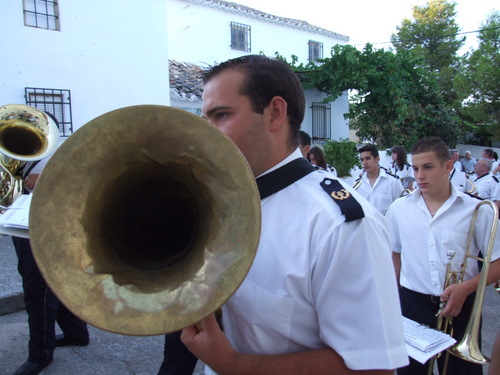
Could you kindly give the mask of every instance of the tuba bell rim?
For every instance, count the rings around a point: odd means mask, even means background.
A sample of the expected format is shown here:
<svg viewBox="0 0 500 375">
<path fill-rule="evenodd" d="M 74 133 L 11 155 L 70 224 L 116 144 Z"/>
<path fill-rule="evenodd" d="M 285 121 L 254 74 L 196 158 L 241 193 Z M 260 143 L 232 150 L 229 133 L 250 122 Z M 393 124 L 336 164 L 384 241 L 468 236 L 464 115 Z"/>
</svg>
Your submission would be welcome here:
<svg viewBox="0 0 500 375">
<path fill-rule="evenodd" d="M 24 155 L 13 152 L 3 147 L 0 148 L 0 153 L 10 158 L 26 162 L 40 160 L 44 159 L 53 154 L 59 143 L 59 129 L 55 122 L 45 113 L 40 109 L 26 105 L 20 104 L 9 104 L 0 106 L 0 120 L 4 114 L 15 111 L 29 113 L 35 120 L 29 124 L 21 119 L 13 119 L 19 122 L 17 125 L 27 128 L 30 126 L 36 127 L 38 129 L 40 136 L 44 138 L 44 144 L 42 150 L 32 155 Z M 0 126 L 0 132 L 2 127 Z"/>
<path fill-rule="evenodd" d="M 202 118 L 181 110 L 165 106 L 143 105 L 121 108 L 107 113 L 91 121 L 79 129 L 62 144 L 48 162 L 33 194 L 30 216 L 30 237 L 35 259 L 48 284 L 61 301 L 79 317 L 93 326 L 112 332 L 130 335 L 156 335 L 176 331 L 193 324 L 215 311 L 232 296 L 248 273 L 256 253 L 260 236 L 260 201 L 254 176 L 241 152 L 226 135 Z M 164 273 L 159 270 L 135 271 L 127 264 L 120 268 L 121 273 L 117 274 L 95 271 L 98 267 L 87 246 L 102 234 L 86 233 L 87 228 L 99 227 L 85 214 L 90 202 L 101 202 L 100 192 L 110 179 L 120 174 L 120 170 L 140 159 L 161 166 L 172 161 L 191 166 L 186 175 L 192 175 L 210 187 L 214 204 L 208 208 L 209 225 L 218 229 L 217 233 L 208 232 L 209 241 L 194 249 L 193 253 Z M 169 134 L 176 134 L 172 139 L 164 138 Z M 136 285 L 127 281 L 140 279 Z M 46 218 L 57 218 L 54 224 Z M 114 159 L 118 164 L 109 168 Z"/>
</svg>

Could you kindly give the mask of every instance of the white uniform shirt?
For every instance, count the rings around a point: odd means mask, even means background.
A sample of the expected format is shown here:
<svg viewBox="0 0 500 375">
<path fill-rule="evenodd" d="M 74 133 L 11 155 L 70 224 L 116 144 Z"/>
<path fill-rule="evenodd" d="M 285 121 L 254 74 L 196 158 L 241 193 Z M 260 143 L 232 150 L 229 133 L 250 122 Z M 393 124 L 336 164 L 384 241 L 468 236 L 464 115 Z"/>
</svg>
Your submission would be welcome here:
<svg viewBox="0 0 500 375">
<path fill-rule="evenodd" d="M 400 179 L 409 178 L 415 178 L 413 169 L 410 164 L 406 163 L 403 168 L 403 170 L 400 170 L 396 163 L 393 161 L 390 166 L 390 172 L 395 175 L 399 177 Z M 401 180 L 404 189 L 407 189 L 409 186 L 409 181 L 405 181 Z M 413 188 L 415 188 L 415 181 L 413 184 Z"/>
<path fill-rule="evenodd" d="M 373 186 L 371 186 L 367 173 L 363 173 L 361 186 L 356 190 L 371 203 L 373 204 L 378 211 L 384 215 L 389 206 L 398 198 L 400 197 L 403 191 L 403 187 L 399 179 L 389 174 L 382 168 L 380 168 L 380 173 Z"/>
<path fill-rule="evenodd" d="M 450 173 L 449 181 L 460 191 L 463 192 L 467 191 L 470 186 L 470 185 L 467 181 L 467 176 L 465 172 L 463 172 L 455 167 Z"/>
<path fill-rule="evenodd" d="M 476 190 L 472 193 L 479 195 L 478 196 L 483 199 L 494 200 L 500 200 L 500 186 L 498 182 L 498 178 L 494 176 L 490 173 L 488 173 L 480 177 L 473 175 L 472 180 L 476 186 Z"/>
<path fill-rule="evenodd" d="M 417 292 L 439 296 L 443 290 L 445 276 L 448 259 L 446 254 L 447 250 L 454 250 L 456 254 L 452 261 L 452 270 L 459 271 L 464 258 L 467 236 L 470 224 L 472 212 L 480 200 L 458 191 L 451 183 L 452 192 L 450 197 L 432 217 L 419 190 L 394 202 L 387 213 L 393 244 L 393 251 L 401 254 L 401 263 L 400 284 L 406 288 Z M 489 207 L 482 207 L 477 219 L 475 233 L 471 246 L 471 254 L 477 255 L 480 248 L 486 250 L 491 225 L 492 211 Z M 478 272 L 477 260 L 469 259 L 464 281 L 474 277 Z M 494 251 L 491 260 L 497 260 L 500 256 L 500 236 L 496 236 Z"/>
<path fill-rule="evenodd" d="M 327 171 L 330 172 L 336 179 L 338 176 L 337 171 L 333 166 L 327 165 Z"/>
<path fill-rule="evenodd" d="M 493 173 L 496 169 L 498 167 L 499 163 L 498 161 L 492 160 L 492 166 L 491 171 L 492 175 Z M 500 174 L 498 173 L 494 174 L 497 176 Z"/>
<path fill-rule="evenodd" d="M 223 323 L 226 334 L 236 350 L 245 353 L 278 354 L 330 347 L 342 357 L 350 369 L 390 369 L 403 366 L 407 361 L 396 282 L 391 258 L 390 243 L 386 220 L 349 186 L 341 182 L 363 206 L 365 218 L 346 223 L 339 207 L 321 187 L 320 182 L 333 176 L 324 171 L 316 171 L 262 201 L 262 229 L 259 248 L 251 270 L 239 289 L 223 307 Z M 277 167 L 301 156 L 297 150 Z"/>
</svg>

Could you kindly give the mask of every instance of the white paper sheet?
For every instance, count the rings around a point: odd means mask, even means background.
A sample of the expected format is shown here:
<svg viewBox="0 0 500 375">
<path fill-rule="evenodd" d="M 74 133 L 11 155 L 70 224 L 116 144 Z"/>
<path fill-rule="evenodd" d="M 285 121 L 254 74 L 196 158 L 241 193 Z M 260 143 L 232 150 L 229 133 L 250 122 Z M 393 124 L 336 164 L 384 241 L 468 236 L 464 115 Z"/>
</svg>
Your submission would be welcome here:
<svg viewBox="0 0 500 375">
<path fill-rule="evenodd" d="M 0 226 L 8 228 L 15 228 L 27 230 L 29 226 L 29 213 L 32 195 L 32 194 L 27 195 L 25 194 L 17 198 L 13 203 L 0 217 Z"/>
<path fill-rule="evenodd" d="M 409 356 L 423 364 L 429 360 L 430 358 L 447 349 L 456 343 L 456 340 L 449 336 L 449 335 L 437 330 L 428 327 L 405 317 L 403 317 L 404 332 L 407 351 Z"/>
</svg>

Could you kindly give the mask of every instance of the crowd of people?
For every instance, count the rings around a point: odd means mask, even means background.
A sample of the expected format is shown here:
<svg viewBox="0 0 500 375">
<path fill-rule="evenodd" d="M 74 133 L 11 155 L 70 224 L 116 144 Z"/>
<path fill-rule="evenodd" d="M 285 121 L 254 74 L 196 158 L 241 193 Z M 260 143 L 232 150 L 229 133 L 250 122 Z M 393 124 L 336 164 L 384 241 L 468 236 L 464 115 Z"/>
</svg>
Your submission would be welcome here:
<svg viewBox="0 0 500 375">
<path fill-rule="evenodd" d="M 361 372 L 365 374 L 427 374 L 427 367 L 408 357 L 404 336 L 402 315 L 431 327 L 436 327 L 438 316 L 453 317 L 456 322 L 455 336 L 462 335 L 478 283 L 480 271 L 476 263 L 469 264 L 461 284 L 444 285 L 448 249 L 454 250 L 453 268 L 459 267 L 465 252 L 465 238 L 472 212 L 482 197 L 500 202 L 493 162 L 486 157 L 476 161 L 467 152 L 460 166 L 454 162 L 448 146 L 437 137 L 424 138 L 411 147 L 411 166 L 402 147 L 393 147 L 393 163 L 387 168 L 381 167 L 378 149 L 370 144 L 359 149 L 363 172 L 354 187 L 337 178 L 320 147 L 312 147 L 310 137 L 300 130 L 304 115 L 305 100 L 301 83 L 295 73 L 284 62 L 258 55 L 249 55 L 227 61 L 204 72 L 203 116 L 233 140 L 246 158 L 258 184 L 274 186 L 268 196 L 261 196 L 262 224 L 259 247 L 253 265 L 237 291 L 222 307 L 221 322 L 211 314 L 199 323 L 165 337 L 164 359 L 158 374 L 191 374 L 198 359 L 207 365 L 206 374 L 349 374 Z M 480 209 L 471 252 L 477 256 L 488 240 L 487 223 L 497 220 L 487 206 Z M 27 360 L 37 366 L 18 370 L 15 375 L 36 375 L 52 361 L 51 352 L 56 344 L 53 337 L 47 345 L 47 354 L 39 359 L 31 356 Z M 481 374 L 481 367 L 452 357 L 448 365 L 452 374 Z M 495 236 L 488 284 L 500 279 L 500 243 Z M 284 188 L 272 181 L 282 177 L 289 164 L 302 171 L 299 176 Z M 454 185 L 455 175 L 470 173 L 479 197 L 466 193 L 467 185 Z M 65 345 L 88 344 L 88 337 L 86 342 L 66 340 Z"/>
</svg>

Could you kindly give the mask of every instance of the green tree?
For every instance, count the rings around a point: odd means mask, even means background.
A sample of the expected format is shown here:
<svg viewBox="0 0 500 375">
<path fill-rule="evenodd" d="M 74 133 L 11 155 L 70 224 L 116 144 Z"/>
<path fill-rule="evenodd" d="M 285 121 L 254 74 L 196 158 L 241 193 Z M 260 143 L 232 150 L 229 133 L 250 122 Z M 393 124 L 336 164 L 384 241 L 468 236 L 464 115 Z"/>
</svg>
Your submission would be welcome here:
<svg viewBox="0 0 500 375">
<path fill-rule="evenodd" d="M 443 102 L 434 77 L 428 70 L 422 67 L 421 59 L 414 57 L 412 51 L 393 52 L 374 48 L 368 43 L 362 52 L 349 45 L 337 45 L 332 49 L 331 57 L 322 60 L 321 65 L 311 64 L 297 64 L 296 58 L 292 57 L 292 66 L 300 76 L 305 88 L 315 88 L 327 94 L 326 102 L 335 100 L 343 91 L 352 90 L 350 110 L 346 117 L 350 119 L 350 125 L 361 139 L 372 142 L 384 147 L 391 147 L 396 144 L 410 148 L 419 138 L 439 132 L 448 143 L 455 144 L 459 131 L 453 114 Z"/>
<path fill-rule="evenodd" d="M 325 143 L 323 148 L 327 159 L 328 164 L 334 166 L 337 172 L 338 177 L 343 177 L 350 176 L 351 171 L 354 166 L 361 167 L 359 160 L 359 156 L 357 151 L 356 144 L 348 139 L 342 139 L 338 141 L 328 140 Z"/>
<path fill-rule="evenodd" d="M 500 17 L 500 12 L 494 11 L 481 26 L 481 30 L 478 35 L 479 45 L 477 49 L 465 57 L 465 67 L 462 75 L 455 81 L 455 85 L 464 99 L 461 115 L 474 126 L 471 129 L 475 130 L 479 142 L 485 145 L 489 145 L 491 139 L 500 140 Z"/>
<path fill-rule="evenodd" d="M 457 53 L 465 41 L 465 37 L 457 37 L 460 29 L 455 20 L 456 13 L 455 9 L 456 3 L 452 2 L 450 3 L 445 0 L 430 0 L 426 6 L 413 6 L 413 20 L 407 19 L 403 19 L 401 25 L 396 27 L 397 33 L 393 34 L 391 40 L 397 51 L 407 51 L 411 50 L 417 56 L 421 56 L 427 67 L 434 71 L 438 72 L 457 63 L 458 58 Z"/>
<path fill-rule="evenodd" d="M 443 0 L 430 0 L 426 5 L 413 7 L 413 19 L 403 19 L 401 25 L 396 27 L 397 32 L 393 34 L 391 40 L 397 51 L 412 51 L 414 55 L 422 58 L 422 66 L 435 73 L 442 99 L 457 111 L 462 103 L 453 86 L 454 79 L 458 73 L 460 66 L 460 59 L 458 52 L 467 38 L 458 36 L 460 29 L 455 19 L 456 13 L 456 3 Z"/>
</svg>

